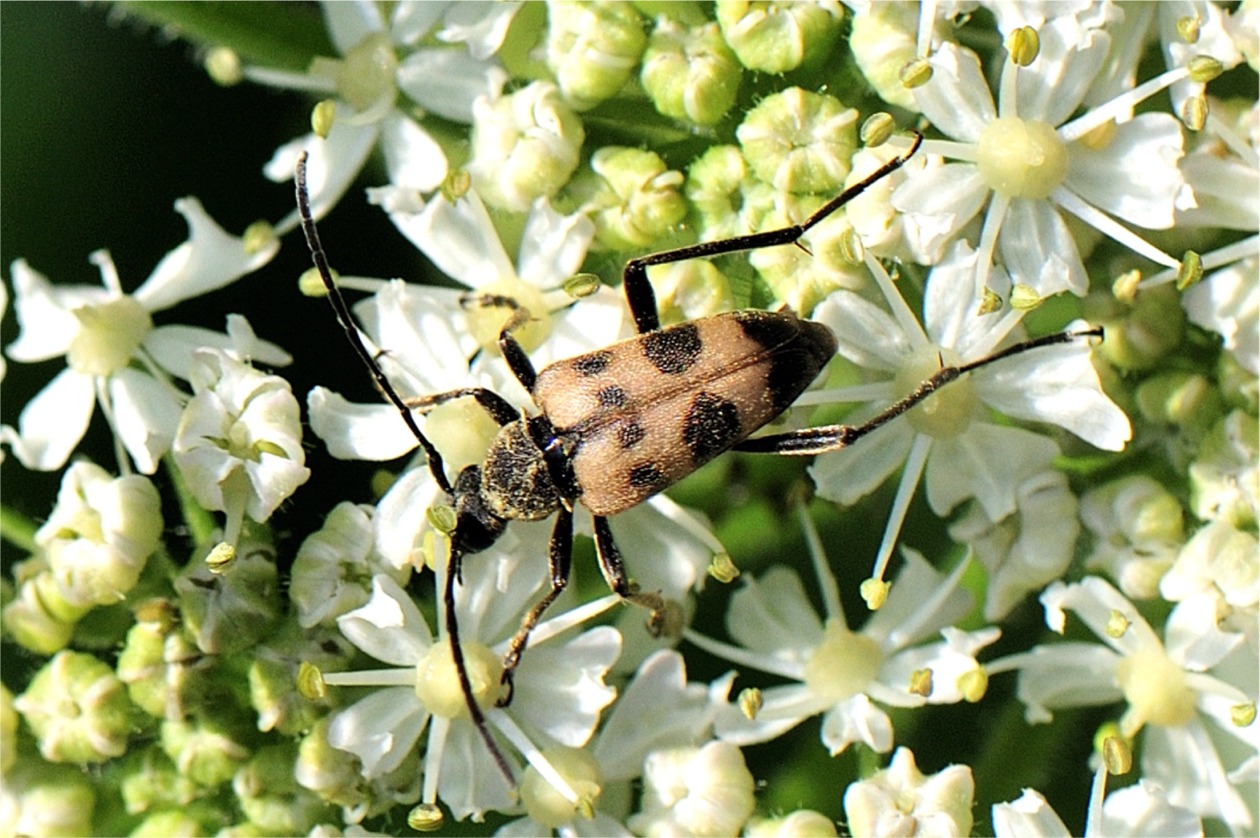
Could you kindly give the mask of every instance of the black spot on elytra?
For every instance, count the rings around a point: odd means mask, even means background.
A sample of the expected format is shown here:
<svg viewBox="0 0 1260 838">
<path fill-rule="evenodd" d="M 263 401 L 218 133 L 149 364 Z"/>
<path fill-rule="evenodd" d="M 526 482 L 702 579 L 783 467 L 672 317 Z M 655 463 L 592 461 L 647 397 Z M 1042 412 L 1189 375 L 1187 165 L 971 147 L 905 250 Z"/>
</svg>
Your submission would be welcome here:
<svg viewBox="0 0 1260 838">
<path fill-rule="evenodd" d="M 693 399 L 684 421 L 683 440 L 691 452 L 695 464 L 702 464 L 728 448 L 738 440 L 741 426 L 738 408 L 734 403 L 712 393 L 702 392 Z"/>
<path fill-rule="evenodd" d="M 608 367 L 613 354 L 607 350 L 600 350 L 577 358 L 573 363 L 573 367 L 578 374 L 584 376 L 590 376 L 602 373 Z"/>
<path fill-rule="evenodd" d="M 602 388 L 598 391 L 597 396 L 599 403 L 602 408 L 609 409 L 624 407 L 628 401 L 628 396 L 624 389 L 617 385 L 609 385 Z"/>
<path fill-rule="evenodd" d="M 775 349 L 797 338 L 800 331 L 800 319 L 782 313 L 754 310 L 735 311 L 735 319 L 746 336 L 766 349 Z"/>
<path fill-rule="evenodd" d="M 693 324 L 688 323 L 643 335 L 643 351 L 648 360 L 661 372 L 667 374 L 681 374 L 694 365 L 701 351 L 702 343 L 698 328 Z"/>
<path fill-rule="evenodd" d="M 643 463 L 633 467 L 629 474 L 629 482 L 631 487 L 640 488 L 653 488 L 663 485 L 665 480 L 663 472 L 657 465 L 650 463 Z"/>
<path fill-rule="evenodd" d="M 637 422 L 630 421 L 619 425 L 617 431 L 618 444 L 624 449 L 629 449 L 636 445 L 646 436 L 646 432 L 642 425 Z"/>
</svg>

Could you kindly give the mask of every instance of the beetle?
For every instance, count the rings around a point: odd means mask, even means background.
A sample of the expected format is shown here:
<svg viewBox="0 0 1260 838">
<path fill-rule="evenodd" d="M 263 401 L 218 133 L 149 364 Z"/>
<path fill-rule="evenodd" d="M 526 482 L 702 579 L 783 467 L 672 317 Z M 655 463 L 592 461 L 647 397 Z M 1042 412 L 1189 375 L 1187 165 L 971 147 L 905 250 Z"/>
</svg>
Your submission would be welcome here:
<svg viewBox="0 0 1260 838">
<path fill-rule="evenodd" d="M 298 210 L 308 247 L 341 327 L 381 392 L 396 408 L 425 453 L 432 476 L 455 512 L 444 591 L 445 623 L 457 674 L 471 719 L 510 785 L 516 784 L 510 766 L 490 732 L 474 694 L 459 641 L 454 595 L 462 560 L 493 545 L 511 521 L 556 518 L 549 545 L 549 590 L 528 612 L 504 655 L 501 706 L 510 701 L 512 678 L 534 625 L 569 583 L 575 506 L 581 504 L 592 513 L 597 559 L 609 587 L 622 598 L 650 610 L 649 628 L 659 632 L 665 618 L 665 602 L 659 594 L 638 591 L 629 580 L 607 518 L 641 503 L 727 450 L 807 456 L 845 448 L 915 406 L 941 387 L 975 369 L 1028 349 L 1102 334 L 1100 329 L 1060 333 L 1020 343 L 968 364 L 941 367 L 914 390 L 862 425 L 828 425 L 749 438 L 789 407 L 820 373 L 838 348 L 830 328 L 787 311 L 734 310 L 662 328 L 647 268 L 657 265 L 797 242 L 807 231 L 862 192 L 907 163 L 923 140 L 917 132 L 909 149 L 823 205 L 802 223 L 779 229 L 671 249 L 630 260 L 623 270 L 623 289 L 639 335 L 537 371 L 512 333 L 529 319 L 529 312 L 506 297 L 473 297 L 473 302 L 510 309 L 497 343 L 512 374 L 530 394 L 539 412 L 526 415 L 492 390 L 473 386 L 406 401 L 398 394 L 362 340 L 332 274 L 310 210 L 303 153 L 295 171 Z M 465 466 L 451 482 L 437 450 L 416 424 L 415 415 L 462 396 L 473 398 L 501 426 L 482 463 Z"/>
</svg>

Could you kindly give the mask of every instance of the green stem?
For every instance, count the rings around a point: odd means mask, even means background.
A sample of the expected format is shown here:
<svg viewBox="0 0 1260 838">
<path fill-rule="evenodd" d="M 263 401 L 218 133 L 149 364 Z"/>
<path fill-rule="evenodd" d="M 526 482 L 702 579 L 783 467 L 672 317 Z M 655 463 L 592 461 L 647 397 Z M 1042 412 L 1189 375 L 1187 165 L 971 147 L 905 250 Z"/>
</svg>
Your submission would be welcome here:
<svg viewBox="0 0 1260 838">
<path fill-rule="evenodd" d="M 192 536 L 195 545 L 207 545 L 218 523 L 210 512 L 201 507 L 188 488 L 179 469 L 173 465 L 168 457 L 165 461 L 168 473 L 175 488 L 182 516 Z"/>
<path fill-rule="evenodd" d="M 38 528 L 37 524 L 30 518 L 10 507 L 0 504 L 0 538 L 27 552 L 32 552 L 36 550 L 35 534 Z"/>
</svg>

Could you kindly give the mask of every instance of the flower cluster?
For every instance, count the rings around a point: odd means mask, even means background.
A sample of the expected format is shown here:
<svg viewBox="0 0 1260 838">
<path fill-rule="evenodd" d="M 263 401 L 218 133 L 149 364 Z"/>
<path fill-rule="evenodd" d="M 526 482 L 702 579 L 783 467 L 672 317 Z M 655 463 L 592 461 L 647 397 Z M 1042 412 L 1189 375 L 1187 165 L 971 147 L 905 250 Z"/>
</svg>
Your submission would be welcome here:
<svg viewBox="0 0 1260 838">
<path fill-rule="evenodd" d="M 174 202 L 190 234 L 133 288 L 104 249 L 91 254 L 101 286 L 59 284 L 19 257 L 0 288 L 19 325 L 0 375 L 47 375 L 0 429 L 6 551 L 1 626 L 8 656 L 0 699 L 0 833 L 386 834 L 469 821 L 502 835 L 1244 834 L 1260 826 L 1260 188 L 1257 2 L 887 3 L 359 2 L 301 5 L 128 4 L 117 9 L 190 39 L 219 85 L 262 84 L 309 111 L 311 131 L 275 149 L 262 175 L 286 183 L 302 157 L 312 216 L 333 227 L 341 205 L 360 202 L 445 277 L 431 284 L 354 274 L 355 248 L 329 244 L 353 333 L 396 405 L 322 373 L 328 351 L 354 355 L 332 314 L 315 309 L 311 351 L 267 341 L 269 318 L 328 293 L 315 270 L 278 289 L 264 278 L 282 244 L 304 250 L 298 208 L 231 235 L 191 196 Z M 834 334 L 837 354 L 768 433 L 869 422 L 914 393 L 915 403 L 855 441 L 804 457 L 724 456 L 606 522 L 577 501 L 553 522 L 500 511 L 477 470 L 503 429 L 538 411 L 520 353 L 536 370 L 637 335 L 618 275 L 628 258 L 694 245 L 694 256 L 647 270 L 663 324 L 745 309 L 790 310 Z M 259 307 L 228 315 L 224 331 L 164 321 L 234 283 Z M 804 235 L 743 254 L 714 243 L 806 222 Z M 60 471 L 60 492 L 40 509 L 26 475 Z M 474 546 L 458 523 L 476 515 L 507 520 Z M 592 577 L 595 556 L 611 585 L 622 557 L 632 593 L 623 600 Z M 968 371 L 929 393 L 921 385 L 958 366 Z M 813 222 L 846 189 L 854 197 Z"/>
</svg>

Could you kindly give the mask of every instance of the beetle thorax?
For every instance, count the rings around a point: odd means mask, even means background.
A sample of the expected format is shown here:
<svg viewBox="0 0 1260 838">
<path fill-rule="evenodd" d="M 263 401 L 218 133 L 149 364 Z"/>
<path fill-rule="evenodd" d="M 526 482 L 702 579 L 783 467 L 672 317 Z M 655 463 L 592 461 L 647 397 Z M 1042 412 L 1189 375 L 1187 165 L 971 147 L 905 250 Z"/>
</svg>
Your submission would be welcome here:
<svg viewBox="0 0 1260 838">
<path fill-rule="evenodd" d="M 545 459 L 537 444 L 531 439 L 524 421 L 517 421 L 504 426 L 492 442 L 482 468 L 481 494 L 488 508 L 501 518 L 516 520 L 537 520 L 547 517 L 560 507 L 559 495 L 549 473 Z"/>
</svg>

